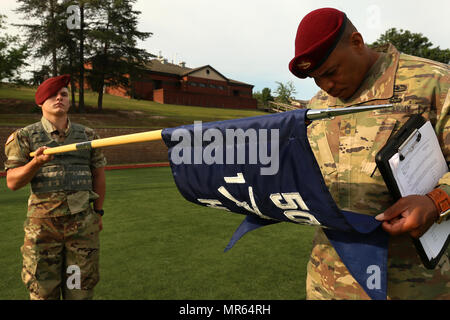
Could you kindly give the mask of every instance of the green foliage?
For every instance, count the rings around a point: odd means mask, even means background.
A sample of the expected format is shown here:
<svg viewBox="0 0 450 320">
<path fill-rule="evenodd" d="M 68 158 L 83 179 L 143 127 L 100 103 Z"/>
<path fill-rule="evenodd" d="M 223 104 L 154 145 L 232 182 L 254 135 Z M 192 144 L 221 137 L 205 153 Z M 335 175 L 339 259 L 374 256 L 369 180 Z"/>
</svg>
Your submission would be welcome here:
<svg viewBox="0 0 450 320">
<path fill-rule="evenodd" d="M 413 33 L 407 30 L 391 28 L 383 34 L 373 43 L 368 46 L 374 48 L 378 46 L 384 45 L 390 42 L 400 51 L 404 53 L 437 61 L 448 64 L 450 61 L 450 49 L 440 49 L 439 46 L 432 48 L 433 45 L 428 38 L 419 33 Z"/>
<path fill-rule="evenodd" d="M 271 89 L 267 88 L 263 88 L 262 93 L 262 99 L 263 105 L 267 106 L 269 101 L 273 101 L 274 99 L 274 98 L 271 94 Z"/>
<path fill-rule="evenodd" d="M 258 105 L 263 106 L 267 106 L 269 101 L 274 101 L 274 97 L 271 94 L 271 89 L 266 87 L 267 88 L 263 88 L 263 89 L 261 92 L 257 91 L 253 93 L 253 98 L 254 98 L 258 101 Z"/>
<path fill-rule="evenodd" d="M 57 0 L 50 0 L 46 1 L 36 0 L 16 0 L 19 6 L 15 11 L 23 16 L 25 23 L 16 25 L 23 29 L 27 42 L 33 50 L 33 57 L 38 58 L 51 58 L 50 67 L 51 65 L 52 76 L 56 76 L 58 72 L 58 56 L 63 46 L 60 42 L 62 37 L 60 33 L 64 33 L 66 28 L 63 25 L 64 13 Z"/>
<path fill-rule="evenodd" d="M 130 88 L 132 79 L 138 76 L 149 60 L 152 55 L 141 49 L 137 48 L 137 40 L 146 40 L 152 33 L 137 31 L 138 19 L 140 12 L 132 9 L 135 0 L 104 0 L 92 4 L 92 27 L 86 36 L 88 40 L 92 54 L 89 60 L 91 67 L 88 76 L 88 81 L 92 89 L 99 93 L 98 108 L 102 109 L 102 103 L 103 91 L 105 86 L 119 86 L 126 89 L 131 96 L 133 95 Z"/>
<path fill-rule="evenodd" d="M 21 44 L 19 37 L 15 36 L 11 36 L 7 35 L 0 36 L 0 82 L 4 79 L 8 79 L 12 81 L 14 77 L 22 66 L 29 65 L 25 62 L 28 56 L 28 48 L 26 44 Z M 5 22 L 6 16 L 0 14 L 0 30 L 3 35 L 5 28 Z"/>
<path fill-rule="evenodd" d="M 277 82 L 278 86 L 275 91 L 276 96 L 275 101 L 288 104 L 288 102 L 289 104 L 291 99 L 294 99 L 294 95 L 297 93 L 294 85 L 292 81 L 288 81 L 287 83 Z"/>
</svg>

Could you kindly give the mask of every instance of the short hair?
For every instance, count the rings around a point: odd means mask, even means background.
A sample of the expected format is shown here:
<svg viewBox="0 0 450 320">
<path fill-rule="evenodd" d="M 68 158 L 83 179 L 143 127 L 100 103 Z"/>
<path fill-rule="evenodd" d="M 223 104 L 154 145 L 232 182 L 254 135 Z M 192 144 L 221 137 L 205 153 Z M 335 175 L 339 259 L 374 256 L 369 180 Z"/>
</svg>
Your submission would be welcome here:
<svg viewBox="0 0 450 320">
<path fill-rule="evenodd" d="M 346 23 L 345 28 L 341 37 L 341 38 L 338 43 L 337 46 L 339 46 L 347 44 L 350 40 L 351 35 L 355 32 L 359 32 L 358 31 L 351 21 L 346 17 Z"/>
</svg>

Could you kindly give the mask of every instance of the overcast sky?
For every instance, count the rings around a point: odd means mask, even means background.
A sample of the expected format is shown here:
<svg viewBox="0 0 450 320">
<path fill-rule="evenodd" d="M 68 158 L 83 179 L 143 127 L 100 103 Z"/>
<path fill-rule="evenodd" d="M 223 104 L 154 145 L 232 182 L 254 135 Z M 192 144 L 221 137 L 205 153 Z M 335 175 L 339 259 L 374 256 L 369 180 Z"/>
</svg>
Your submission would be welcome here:
<svg viewBox="0 0 450 320">
<path fill-rule="evenodd" d="M 177 62 L 185 61 L 188 67 L 193 68 L 209 64 L 225 76 L 232 79 L 249 83 L 255 86 L 254 91 L 260 91 L 266 86 L 274 91 L 277 86 L 276 81 L 282 82 L 293 81 L 297 91 L 296 99 L 310 99 L 318 89 L 311 79 L 301 80 L 291 75 L 287 67 L 294 54 L 294 41 L 297 28 L 302 17 L 312 10 L 323 7 L 333 7 L 344 11 L 363 36 L 367 44 L 371 43 L 389 28 L 405 29 L 425 35 L 434 45 L 443 48 L 450 48 L 450 1 L 446 0 L 401 0 L 397 1 L 389 0 L 342 0 L 338 1 L 316 0 L 182 0 L 138 0 L 134 9 L 141 11 L 139 31 L 153 32 L 153 36 L 139 45 L 154 54 L 160 53 L 171 61 Z M 15 0 L 0 0 L 1 5 L 0 12 L 8 16 L 7 22 L 11 23 L 20 21 L 20 16 L 11 11 L 18 6 Z"/>
</svg>

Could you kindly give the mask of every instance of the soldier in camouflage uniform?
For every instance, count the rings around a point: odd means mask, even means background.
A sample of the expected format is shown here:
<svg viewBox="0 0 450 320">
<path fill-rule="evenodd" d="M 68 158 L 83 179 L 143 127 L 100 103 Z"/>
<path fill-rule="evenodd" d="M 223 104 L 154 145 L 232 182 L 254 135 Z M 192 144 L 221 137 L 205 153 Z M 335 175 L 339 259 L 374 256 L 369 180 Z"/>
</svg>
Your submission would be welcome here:
<svg viewBox="0 0 450 320">
<path fill-rule="evenodd" d="M 304 31 L 311 27 L 317 30 L 317 24 L 330 23 L 330 15 L 344 25 L 340 35 L 336 33 L 337 42 L 329 44 L 322 62 L 314 66 L 315 60 L 309 60 L 308 55 L 296 54 L 290 65 L 290 70 L 299 78 L 312 77 L 322 90 L 311 99 L 308 108 L 343 108 L 362 104 L 367 105 L 394 103 L 395 107 L 386 109 L 337 117 L 328 121 L 316 121 L 307 129 L 310 143 L 328 188 L 339 208 L 374 216 L 383 223 L 383 229 L 391 234 L 388 252 L 388 299 L 450 299 L 450 272 L 449 249 L 434 270 L 428 270 L 422 264 L 410 237 L 419 238 L 437 218 L 437 209 L 427 196 L 413 196 L 405 197 L 395 204 L 375 163 L 375 155 L 385 143 L 408 119 L 411 115 L 420 113 L 434 125 L 445 159 L 450 161 L 450 123 L 448 115 L 450 100 L 450 71 L 448 65 L 400 53 L 390 44 L 376 51 L 365 46 L 361 36 L 343 13 L 333 9 L 319 9 L 306 16 L 299 27 L 296 42 L 296 50 Z M 311 256 L 307 268 L 307 299 L 370 299 L 366 293 L 350 274 L 322 230 L 318 229 L 315 236 Z M 441 178 L 438 187 L 450 195 L 450 173 Z M 409 216 L 399 214 L 408 207 Z M 384 211 L 384 215 L 376 216 Z M 322 20 L 325 14 L 326 22 Z"/>
<path fill-rule="evenodd" d="M 50 147 L 96 139 L 99 138 L 92 129 L 71 122 L 68 118 L 69 100 L 67 86 L 69 79 L 68 75 L 47 79 L 36 91 L 36 103 L 42 108 L 43 114 L 41 121 L 15 131 L 6 142 L 5 151 L 7 158 L 5 165 L 7 172 L 7 184 L 10 189 L 16 190 L 31 183 L 31 194 L 29 198 L 27 218 L 24 224 L 25 235 L 24 244 L 21 249 L 23 260 L 22 277 L 32 300 L 53 299 L 92 299 L 93 289 L 99 280 L 99 232 L 102 227 L 101 215 L 105 192 L 105 182 L 104 167 L 107 161 L 99 149 L 65 153 L 57 155 L 44 155 L 42 151 Z M 31 151 L 37 151 L 34 159 L 29 156 Z"/>
</svg>

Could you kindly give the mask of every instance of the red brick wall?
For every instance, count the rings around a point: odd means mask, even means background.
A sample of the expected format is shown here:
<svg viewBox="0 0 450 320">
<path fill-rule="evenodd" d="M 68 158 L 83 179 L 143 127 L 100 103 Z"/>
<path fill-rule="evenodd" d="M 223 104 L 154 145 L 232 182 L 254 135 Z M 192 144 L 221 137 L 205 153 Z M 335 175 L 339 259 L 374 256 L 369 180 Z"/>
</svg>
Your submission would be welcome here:
<svg viewBox="0 0 450 320">
<path fill-rule="evenodd" d="M 257 103 L 256 99 L 243 97 L 220 96 L 186 92 L 172 91 L 161 89 L 154 90 L 154 101 L 165 104 L 171 104 L 186 105 L 210 107 L 237 108 L 257 108 Z"/>
<path fill-rule="evenodd" d="M 245 86 L 241 86 L 234 84 L 230 84 L 229 88 L 228 86 L 229 94 L 230 96 L 234 96 L 234 92 L 232 91 L 238 91 L 239 96 L 250 98 L 252 98 L 252 88 L 250 87 Z"/>
<path fill-rule="evenodd" d="M 164 90 L 162 89 L 156 89 L 158 90 L 153 90 L 153 101 L 164 104 L 165 103 L 164 96 Z"/>
<path fill-rule="evenodd" d="M 153 82 L 148 81 L 142 82 L 144 81 L 135 81 L 134 84 L 135 94 L 137 98 L 147 100 L 153 101 L 153 91 L 154 89 Z"/>
<path fill-rule="evenodd" d="M 168 76 L 156 74 L 153 74 L 149 76 L 145 75 L 145 80 L 141 81 L 134 81 L 135 94 L 138 98 L 152 101 L 156 101 L 153 95 L 155 88 L 155 81 L 160 81 L 161 88 L 171 90 L 181 90 L 181 83 L 177 76 Z"/>
<path fill-rule="evenodd" d="M 126 97 L 130 98 L 129 97 L 129 96 L 124 88 L 120 87 L 106 87 L 105 89 L 105 93 L 117 96 Z"/>
</svg>

